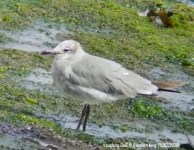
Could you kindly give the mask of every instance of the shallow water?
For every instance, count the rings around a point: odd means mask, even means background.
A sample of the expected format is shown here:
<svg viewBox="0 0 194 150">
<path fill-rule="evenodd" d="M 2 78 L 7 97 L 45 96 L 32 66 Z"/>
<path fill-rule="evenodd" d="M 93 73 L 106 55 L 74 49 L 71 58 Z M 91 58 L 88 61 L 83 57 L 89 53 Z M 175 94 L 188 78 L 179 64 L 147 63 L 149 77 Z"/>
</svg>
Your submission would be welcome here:
<svg viewBox="0 0 194 150">
<path fill-rule="evenodd" d="M 187 4 L 189 6 L 194 7 L 194 1 L 192 0 L 176 0 L 179 2 Z"/>
<path fill-rule="evenodd" d="M 64 25 L 65 24 L 61 25 L 51 23 L 47 23 L 42 21 L 36 21 L 35 23 L 31 25 L 31 27 L 15 32 L 0 30 L 0 32 L 13 39 L 12 41 L 0 45 L 1 48 L 9 48 L 22 50 L 26 51 L 37 52 L 41 52 L 39 51 L 50 49 L 56 46 L 60 41 L 56 39 L 57 34 L 65 34 L 70 33 Z"/>
<path fill-rule="evenodd" d="M 93 123 L 89 122 L 87 126 L 87 130 L 84 133 L 98 137 L 104 138 L 105 137 L 116 139 L 119 138 L 135 138 L 139 139 L 144 138 L 155 141 L 157 143 L 161 142 L 164 140 L 169 140 L 172 142 L 183 144 L 181 143 L 188 143 L 187 138 L 184 134 L 180 133 L 174 133 L 166 128 L 160 130 L 152 130 L 154 131 L 148 133 L 142 130 L 146 130 L 146 125 L 150 124 L 148 121 L 147 123 L 140 121 L 142 120 L 135 120 L 137 121 L 126 122 L 132 126 L 129 127 L 138 128 L 136 127 L 141 128 L 142 131 L 129 131 L 123 132 L 119 129 L 112 129 L 111 126 L 107 125 L 100 127 L 97 125 Z M 79 118 L 76 118 L 69 115 L 61 115 L 61 117 L 51 115 L 50 117 L 42 115 L 40 116 L 49 120 L 55 121 L 65 128 L 74 129 L 76 129 Z M 116 121 L 115 122 L 111 122 L 111 124 L 117 125 L 121 125 L 125 123 L 123 123 Z M 194 138 L 194 136 L 190 136 L 193 138 Z"/>
<path fill-rule="evenodd" d="M 183 86 L 174 89 L 181 92 L 181 93 L 162 92 L 159 93 L 158 96 L 167 100 L 169 102 L 167 103 L 159 103 L 159 105 L 170 109 L 175 109 L 192 111 L 194 107 L 194 77 L 188 75 L 183 72 L 172 68 L 173 69 L 164 69 L 159 67 L 155 67 L 147 72 L 147 74 L 150 78 L 150 79 L 158 81 L 162 81 L 166 80 L 170 82 L 179 82 L 183 83 Z"/>
<path fill-rule="evenodd" d="M 164 99 L 168 100 L 168 103 L 161 103 L 158 105 L 169 109 L 185 110 L 190 111 L 194 111 L 194 97 L 193 95 L 189 95 L 180 93 L 175 93 L 165 92 L 161 92 L 159 95 L 159 97 L 166 98 Z"/>
<path fill-rule="evenodd" d="M 53 80 L 51 76 L 51 72 L 47 72 L 47 71 L 41 68 L 37 68 L 35 69 L 25 78 L 20 79 L 20 84 L 26 88 L 26 89 L 31 90 L 36 90 L 49 92 L 50 91 L 54 91 L 52 92 L 57 91 L 54 89 L 56 89 L 53 85 Z"/>
</svg>

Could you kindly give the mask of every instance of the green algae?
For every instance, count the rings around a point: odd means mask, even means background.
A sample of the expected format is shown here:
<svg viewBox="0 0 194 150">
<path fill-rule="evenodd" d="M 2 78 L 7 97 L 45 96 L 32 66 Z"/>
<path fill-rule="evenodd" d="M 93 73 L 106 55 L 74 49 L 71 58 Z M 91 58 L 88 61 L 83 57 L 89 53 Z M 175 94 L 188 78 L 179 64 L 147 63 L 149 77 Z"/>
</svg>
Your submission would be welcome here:
<svg viewBox="0 0 194 150">
<path fill-rule="evenodd" d="M 75 33 L 67 35 L 61 35 L 61 38 L 72 38 L 78 40 L 83 46 L 87 52 L 114 60 L 121 63 L 126 67 L 132 69 L 143 68 L 144 63 L 156 66 L 167 66 L 171 63 L 181 66 L 184 70 L 189 71 L 193 74 L 193 60 L 194 53 L 193 49 L 194 45 L 193 36 L 193 21 L 187 21 L 188 15 L 187 13 L 182 12 L 172 17 L 176 27 L 172 29 L 157 27 L 150 23 L 147 18 L 141 17 L 137 15 L 137 8 L 141 7 L 140 2 L 131 3 L 124 4 L 124 1 L 93 1 L 84 1 L 72 0 L 68 1 L 56 0 L 20 0 L 16 1 L 12 0 L 4 1 L 0 0 L 0 17 L 0 21 L 2 29 L 11 29 L 27 27 L 34 18 L 43 18 L 48 21 L 68 24 L 68 28 Z M 35 112 L 44 113 L 48 114 L 52 111 L 56 110 L 58 100 L 62 100 L 61 105 L 67 112 L 76 116 L 80 116 L 81 105 L 70 100 L 64 100 L 60 97 L 53 94 L 27 90 L 19 86 L 16 79 L 27 76 L 33 69 L 37 67 L 49 69 L 52 61 L 52 57 L 44 57 L 37 53 L 31 53 L 15 50 L 7 50 L 0 50 L 0 119 L 4 121 L 17 125 L 35 125 L 43 128 L 50 129 L 65 137 L 79 140 L 96 145 L 101 144 L 100 140 L 92 136 L 82 133 L 78 133 L 68 129 L 64 129 L 56 123 L 47 119 L 38 117 Z M 115 103 L 96 106 L 92 106 L 91 122 L 95 123 L 100 127 L 106 124 L 106 120 L 116 119 L 127 120 L 134 118 L 138 118 L 155 122 L 159 125 L 166 126 L 173 130 L 176 130 L 183 133 L 188 132 L 193 133 L 193 116 L 188 113 L 184 113 L 180 111 L 175 112 L 159 107 L 156 102 L 150 102 L 155 99 L 147 98 L 146 99 L 138 98 L 135 100 L 143 100 L 143 102 L 138 101 L 133 105 L 130 99 L 125 101 L 119 101 Z M 111 128 L 119 129 L 124 132 L 128 130 L 136 130 L 127 125 L 118 126 L 113 124 Z M 132 139 L 106 139 L 105 143 L 116 143 L 129 141 Z M 143 1 L 144 9 L 153 2 Z M 3 37 L 3 42 L 9 38 Z M 141 142 L 145 141 L 140 139 Z M 158 3 L 159 1 L 153 3 Z"/>
<path fill-rule="evenodd" d="M 171 125 L 176 124 L 176 127 L 174 128 L 179 128 L 180 130 L 191 131 L 191 132 L 193 131 L 191 126 L 194 122 L 192 116 L 184 112 L 178 111 L 173 111 L 167 110 L 163 108 L 158 106 L 157 104 L 147 100 L 146 101 L 140 100 L 136 100 L 136 101 L 132 110 L 131 110 L 134 115 L 137 115 L 141 117 L 147 117 L 155 122 L 162 123 L 160 122 L 166 123 L 164 122 L 168 123 L 171 122 Z"/>
<path fill-rule="evenodd" d="M 50 65 L 52 61 L 52 59 L 47 57 L 43 57 L 36 53 L 30 54 L 26 52 L 14 50 L 6 49 L 4 50 L 0 50 L 0 59 L 1 57 L 0 64 L 1 62 L 0 69 L 0 78 L 3 79 L 9 80 L 12 77 L 20 77 L 25 76 L 31 72 L 33 68 L 37 67 L 41 67 L 46 69 L 50 68 Z"/>
<path fill-rule="evenodd" d="M 150 116 L 160 116 L 164 111 L 165 110 L 160 107 L 151 105 L 152 106 L 144 104 L 143 105 L 143 101 L 139 100 L 137 100 L 132 110 L 133 112 L 139 114 L 139 115 Z"/>
<path fill-rule="evenodd" d="M 137 61 L 137 67 L 141 67 L 140 63 L 149 63 L 153 65 L 160 65 L 165 66 L 169 63 L 173 63 L 177 65 L 182 65 L 184 70 L 193 73 L 193 64 L 192 60 L 194 55 L 193 46 L 194 41 L 192 36 L 194 32 L 192 21 L 188 21 L 189 16 L 193 16 L 193 8 L 187 8 L 187 5 L 174 4 L 172 8 L 177 9 L 178 13 L 172 16 L 172 19 L 176 26 L 174 29 L 170 29 L 155 26 L 149 22 L 148 18 L 138 16 L 137 13 L 140 3 L 139 1 L 120 1 L 121 5 L 117 5 L 116 1 L 85 1 L 73 0 L 69 1 L 57 0 L 51 0 L 47 1 L 43 0 L 39 1 L 29 1 L 25 0 L 15 1 L 10 0 L 5 2 L 2 1 L 3 7 L 8 12 L 16 15 L 17 24 L 14 20 L 14 17 L 7 16 L 8 20 L 0 16 L 2 24 L 6 24 L 6 27 L 19 25 L 21 27 L 33 18 L 44 18 L 49 21 L 67 24 L 68 28 L 73 31 L 78 31 L 73 35 L 69 37 L 79 40 L 87 50 L 95 54 L 100 54 L 105 57 L 114 58 L 120 62 L 126 62 L 126 67 L 131 67 L 136 66 L 132 63 Z M 145 1 L 140 5 L 144 5 L 147 7 L 152 4 L 162 3 L 166 7 L 165 2 L 157 1 Z M 100 31 L 109 29 L 110 33 L 104 34 L 89 33 L 91 29 Z M 139 4 L 135 7 L 126 7 L 127 3 L 132 3 Z M 84 32 L 80 31 L 80 27 L 84 29 Z M 126 2 L 126 5 L 122 4 Z"/>
</svg>

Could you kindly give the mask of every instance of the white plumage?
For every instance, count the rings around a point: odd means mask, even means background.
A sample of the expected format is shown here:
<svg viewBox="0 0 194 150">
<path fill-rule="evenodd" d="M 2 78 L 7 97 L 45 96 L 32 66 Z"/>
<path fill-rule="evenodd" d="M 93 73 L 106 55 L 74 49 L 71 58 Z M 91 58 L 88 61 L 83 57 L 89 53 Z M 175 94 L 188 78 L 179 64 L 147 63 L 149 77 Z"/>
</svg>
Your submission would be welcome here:
<svg viewBox="0 0 194 150">
<path fill-rule="evenodd" d="M 158 88 L 154 85 L 150 81 L 131 71 L 126 69 L 121 65 L 113 61 L 108 60 L 103 58 L 91 55 L 85 52 L 82 48 L 79 43 L 73 40 L 67 40 L 57 45 L 57 47 L 50 51 L 43 52 L 43 54 L 56 54 L 55 58 L 52 64 L 52 76 L 55 84 L 58 89 L 63 93 L 65 97 L 69 97 L 75 100 L 83 101 L 86 104 L 94 104 L 104 102 L 110 102 L 121 99 L 128 98 L 134 98 L 137 94 L 149 95 L 157 93 Z M 88 107 L 84 107 L 83 112 L 88 110 L 89 105 Z M 79 123 L 78 129 L 80 125 Z"/>
</svg>

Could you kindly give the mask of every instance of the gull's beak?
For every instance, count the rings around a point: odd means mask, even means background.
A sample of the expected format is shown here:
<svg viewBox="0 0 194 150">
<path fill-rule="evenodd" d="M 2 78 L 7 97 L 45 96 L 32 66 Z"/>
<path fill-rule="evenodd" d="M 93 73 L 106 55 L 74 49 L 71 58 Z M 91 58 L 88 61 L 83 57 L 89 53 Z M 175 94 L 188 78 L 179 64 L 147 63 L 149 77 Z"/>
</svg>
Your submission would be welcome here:
<svg viewBox="0 0 194 150">
<path fill-rule="evenodd" d="M 52 50 L 44 50 L 46 51 L 42 51 L 41 54 L 44 55 L 50 55 L 48 54 L 52 55 L 61 54 L 59 52 Z"/>
</svg>

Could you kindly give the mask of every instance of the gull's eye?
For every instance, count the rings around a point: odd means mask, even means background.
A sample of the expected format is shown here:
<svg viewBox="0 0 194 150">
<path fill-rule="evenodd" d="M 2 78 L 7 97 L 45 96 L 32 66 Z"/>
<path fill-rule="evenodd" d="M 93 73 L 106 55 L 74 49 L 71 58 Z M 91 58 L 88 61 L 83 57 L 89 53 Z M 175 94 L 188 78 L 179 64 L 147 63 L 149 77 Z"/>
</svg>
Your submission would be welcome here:
<svg viewBox="0 0 194 150">
<path fill-rule="evenodd" d="M 69 50 L 71 49 L 67 49 L 67 48 L 62 51 L 67 52 L 71 51 Z"/>
</svg>

